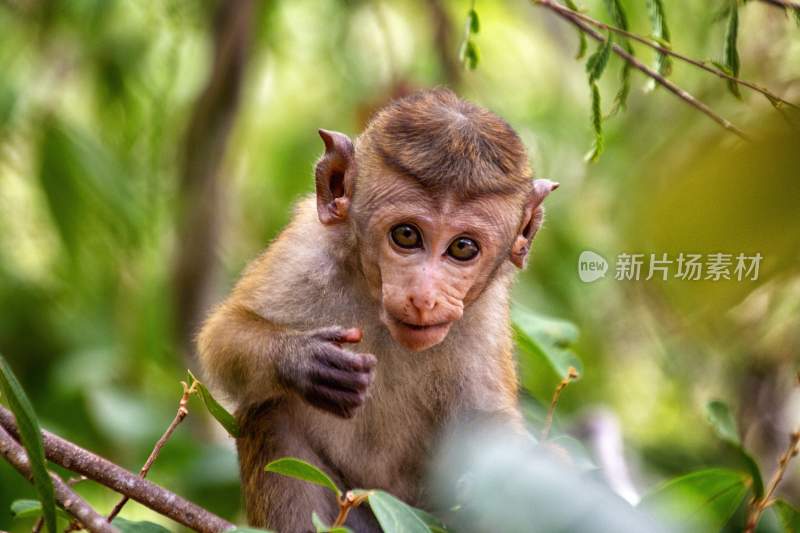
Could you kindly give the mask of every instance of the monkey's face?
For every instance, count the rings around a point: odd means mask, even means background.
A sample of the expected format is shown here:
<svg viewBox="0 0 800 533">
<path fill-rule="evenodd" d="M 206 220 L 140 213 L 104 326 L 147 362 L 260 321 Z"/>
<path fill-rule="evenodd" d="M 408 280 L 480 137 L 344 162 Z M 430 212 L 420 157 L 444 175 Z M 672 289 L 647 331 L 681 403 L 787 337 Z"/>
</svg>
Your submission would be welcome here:
<svg viewBox="0 0 800 533">
<path fill-rule="evenodd" d="M 511 239 L 519 222 L 519 208 L 513 210 L 514 216 L 508 216 L 511 211 L 501 198 L 485 198 L 469 202 L 460 202 L 450 197 L 437 201 L 419 187 L 403 179 L 398 179 L 392 188 L 390 200 L 382 205 L 372 205 L 373 213 L 362 227 L 361 263 L 372 292 L 381 302 L 381 320 L 397 342 L 412 351 L 421 351 L 443 342 L 454 322 L 461 318 L 465 308 L 482 292 L 499 264 L 507 258 Z"/>
<path fill-rule="evenodd" d="M 543 179 L 530 181 L 521 142 L 505 123 L 473 107 L 468 110 L 440 109 L 437 116 L 414 126 L 401 119 L 394 130 L 378 121 L 372 129 L 394 131 L 390 146 L 376 149 L 366 132 L 357 152 L 351 140 L 342 133 L 319 130 L 326 149 L 315 170 L 319 222 L 355 233 L 355 249 L 371 295 L 381 304 L 380 318 L 396 341 L 412 351 L 423 351 L 442 342 L 468 305 L 480 295 L 506 259 L 523 269 L 533 237 L 542 220 L 541 202 L 558 184 Z M 425 133 L 439 123 L 439 136 Z M 497 163 L 503 156 L 515 162 Z M 468 119 L 463 113 L 480 115 Z M 478 128 L 487 121 L 487 131 Z M 402 158 L 390 156 L 389 149 Z M 449 152 L 444 160 L 440 152 Z"/>
</svg>

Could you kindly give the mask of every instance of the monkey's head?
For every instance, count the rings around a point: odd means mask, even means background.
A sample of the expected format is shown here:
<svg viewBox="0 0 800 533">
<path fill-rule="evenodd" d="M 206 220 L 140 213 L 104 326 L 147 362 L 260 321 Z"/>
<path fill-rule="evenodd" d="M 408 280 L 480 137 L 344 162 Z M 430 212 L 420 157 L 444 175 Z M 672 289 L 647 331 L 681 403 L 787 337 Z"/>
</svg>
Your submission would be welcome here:
<svg viewBox="0 0 800 533">
<path fill-rule="evenodd" d="M 441 89 L 421 92 L 396 101 L 377 113 L 355 144 L 344 134 L 319 130 L 327 150 L 316 166 L 317 207 L 321 224 L 339 227 L 353 235 L 359 262 L 372 296 L 381 303 L 381 319 L 397 342 L 413 351 L 423 351 L 445 340 L 452 324 L 461 318 L 465 308 L 475 301 L 507 261 L 523 269 L 533 237 L 543 220 L 542 200 L 559 184 L 546 180 L 532 180 L 526 151 L 519 137 L 507 123 L 489 111 L 457 98 L 451 91 Z"/>
</svg>

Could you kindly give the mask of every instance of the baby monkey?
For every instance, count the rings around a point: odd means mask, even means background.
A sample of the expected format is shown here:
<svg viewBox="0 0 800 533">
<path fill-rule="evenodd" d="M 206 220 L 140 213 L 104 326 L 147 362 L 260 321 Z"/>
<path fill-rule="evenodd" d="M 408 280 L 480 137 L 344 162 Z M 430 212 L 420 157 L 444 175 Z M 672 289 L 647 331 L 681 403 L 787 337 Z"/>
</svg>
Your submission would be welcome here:
<svg viewBox="0 0 800 533">
<path fill-rule="evenodd" d="M 341 488 L 381 488 L 416 506 L 427 507 L 426 466 L 447 427 L 476 416 L 521 428 L 509 314 L 509 293 L 516 269 L 524 268 L 533 237 L 542 223 L 542 200 L 559 185 L 544 179 L 532 180 L 525 147 L 512 128 L 493 113 L 460 99 L 447 89 L 435 89 L 400 98 L 378 112 L 355 142 L 342 133 L 319 130 L 326 151 L 315 167 L 316 194 L 299 202 L 293 221 L 260 257 L 250 264 L 228 298 L 209 317 L 198 336 L 199 352 L 207 378 L 236 402 L 242 433 L 237 442 L 247 516 L 250 524 L 282 532 L 312 531 L 312 510 L 330 524 L 339 510 L 325 488 L 263 471 L 266 464 L 285 455 L 301 458 L 325 470 Z M 358 533 L 381 530 L 366 505 L 351 511 L 345 524 Z"/>
</svg>

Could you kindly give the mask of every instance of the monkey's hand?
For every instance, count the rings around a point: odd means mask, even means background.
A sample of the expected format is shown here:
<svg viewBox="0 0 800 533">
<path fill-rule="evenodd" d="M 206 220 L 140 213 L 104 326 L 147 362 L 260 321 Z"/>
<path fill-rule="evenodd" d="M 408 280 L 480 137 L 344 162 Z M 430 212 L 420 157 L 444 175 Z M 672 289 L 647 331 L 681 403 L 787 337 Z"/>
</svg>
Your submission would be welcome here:
<svg viewBox="0 0 800 533">
<path fill-rule="evenodd" d="M 292 360 L 297 364 L 283 365 L 286 372 L 281 373 L 283 383 L 301 395 L 309 404 L 344 418 L 350 418 L 355 415 L 356 409 L 365 402 L 368 388 L 374 379 L 374 370 L 377 360 L 373 354 L 351 352 L 342 348 L 342 343 L 359 343 L 363 335 L 359 328 L 327 327 L 301 334 L 299 352 Z"/>
</svg>

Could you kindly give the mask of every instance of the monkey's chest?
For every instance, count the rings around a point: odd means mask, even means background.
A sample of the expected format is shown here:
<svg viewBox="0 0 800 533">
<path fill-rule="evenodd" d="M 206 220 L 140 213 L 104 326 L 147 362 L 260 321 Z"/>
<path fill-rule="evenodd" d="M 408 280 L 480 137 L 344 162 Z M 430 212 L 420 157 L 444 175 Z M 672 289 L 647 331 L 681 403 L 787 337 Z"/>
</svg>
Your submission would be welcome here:
<svg viewBox="0 0 800 533">
<path fill-rule="evenodd" d="M 328 441 L 324 455 L 331 459 L 336 470 L 342 473 L 347 488 L 384 489 L 411 503 L 419 503 L 423 497 L 422 483 L 429 463 L 434 453 L 439 435 L 445 422 L 442 415 L 443 409 L 436 394 L 431 394 L 430 387 L 434 386 L 428 377 L 400 372 L 396 369 L 385 368 L 376 377 L 368 401 L 353 419 L 336 422 L 336 442 Z"/>
</svg>

